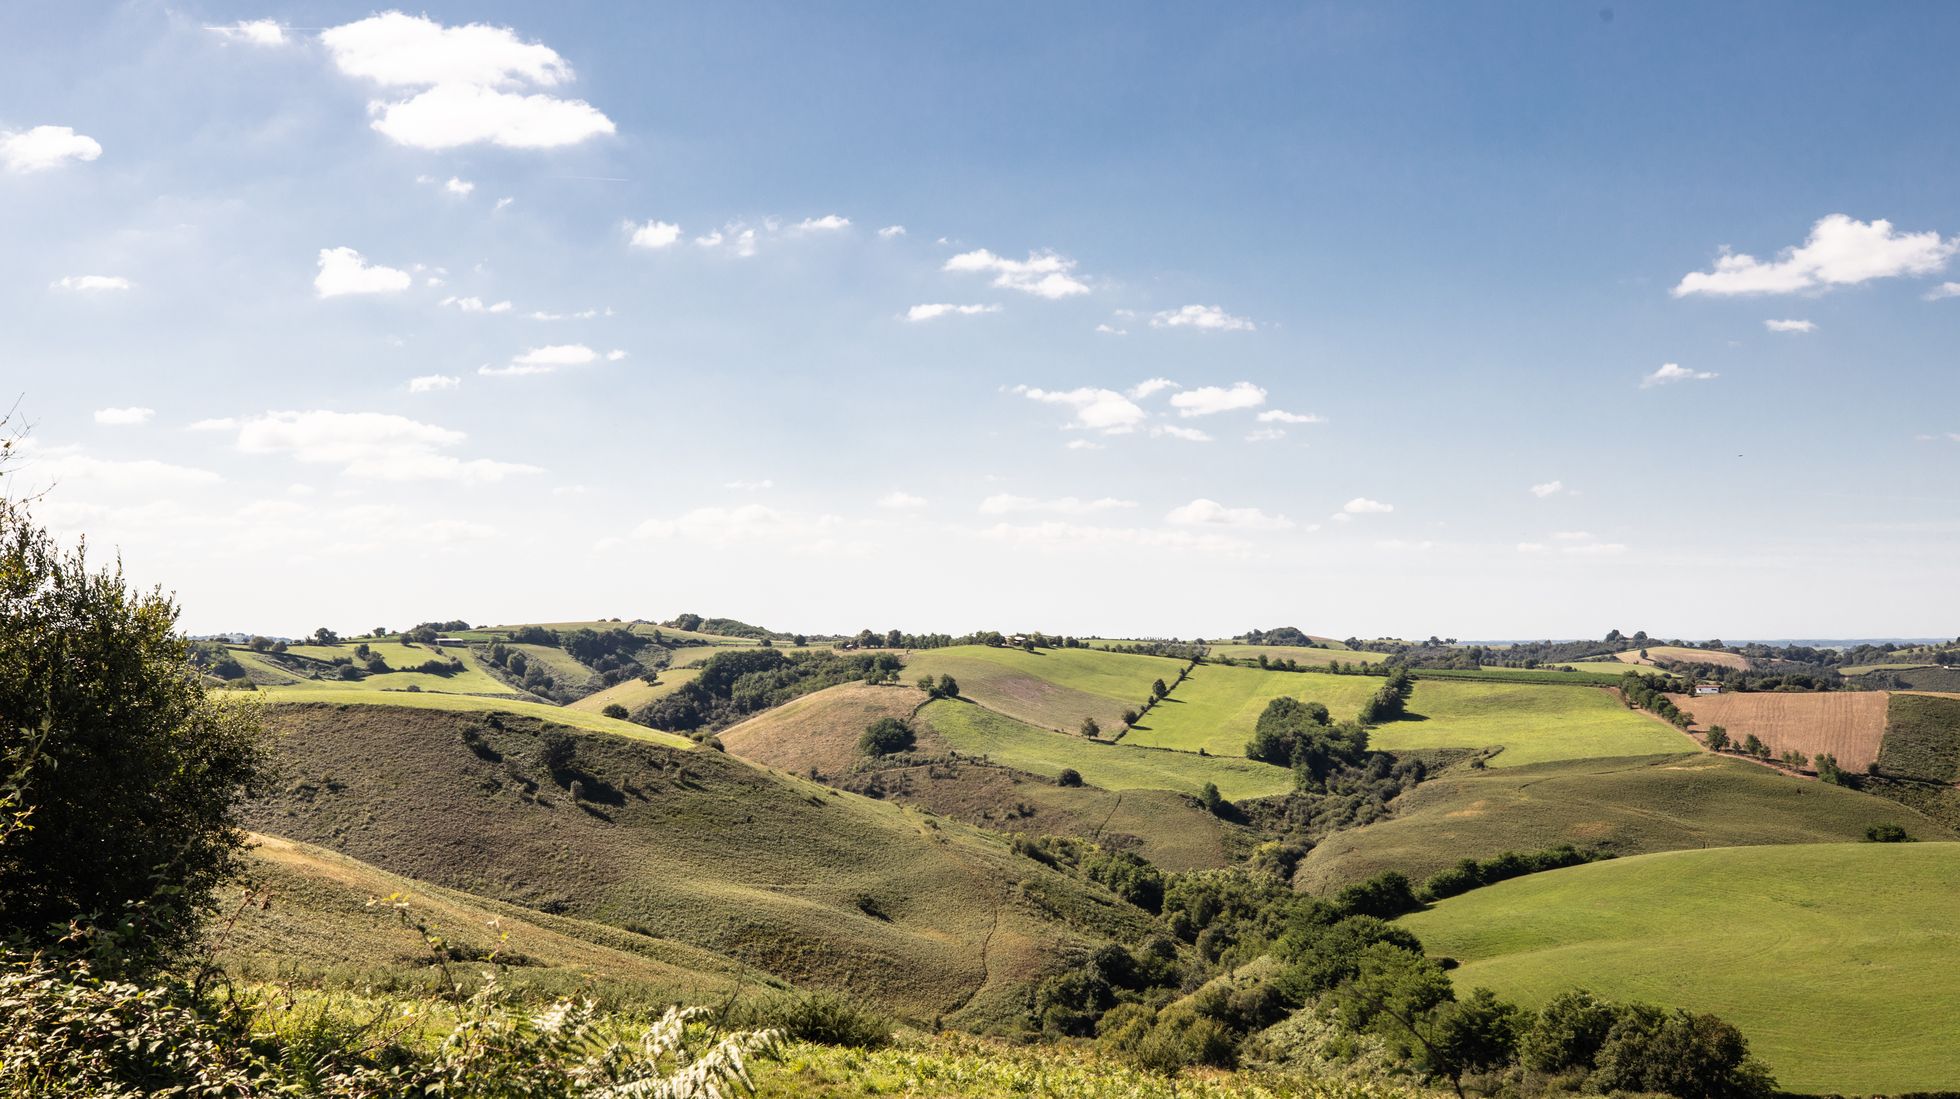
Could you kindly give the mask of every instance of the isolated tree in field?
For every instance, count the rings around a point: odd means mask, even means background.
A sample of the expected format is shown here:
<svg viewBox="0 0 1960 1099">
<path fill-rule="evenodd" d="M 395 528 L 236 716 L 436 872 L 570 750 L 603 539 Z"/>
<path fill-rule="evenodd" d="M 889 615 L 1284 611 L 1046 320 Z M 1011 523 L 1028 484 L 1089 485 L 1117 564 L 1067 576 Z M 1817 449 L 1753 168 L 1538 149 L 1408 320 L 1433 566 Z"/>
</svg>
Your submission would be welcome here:
<svg viewBox="0 0 1960 1099">
<path fill-rule="evenodd" d="M 941 674 L 935 688 L 939 698 L 956 699 L 960 697 L 960 689 L 956 680 L 949 674 Z"/>
<path fill-rule="evenodd" d="M 1153 697 L 1160 699 L 1164 698 L 1169 693 L 1169 689 L 1162 678 L 1158 678 L 1153 682 L 1152 689 Z"/>
<path fill-rule="evenodd" d="M 312 635 L 313 643 L 319 645 L 337 645 L 340 639 L 336 633 L 329 628 L 323 626 L 316 629 Z"/>
<path fill-rule="evenodd" d="M 617 703 L 610 703 L 602 711 L 603 716 L 620 720 L 627 720 L 631 714 L 624 705 Z"/>
<path fill-rule="evenodd" d="M 893 717 L 884 717 L 869 725 L 861 735 L 859 741 L 859 750 L 868 756 L 883 756 L 912 749 L 916 740 L 914 730 L 906 721 Z"/>
<path fill-rule="evenodd" d="M 1127 727 L 1134 727 L 1140 719 L 1141 715 L 1135 708 L 1130 709 L 1126 709 L 1121 716 L 1122 723 Z"/>
<path fill-rule="evenodd" d="M 1706 742 L 1709 748 L 1714 751 L 1722 751 L 1730 747 L 1730 740 L 1725 728 L 1720 725 L 1712 725 L 1706 732 Z"/>
<path fill-rule="evenodd" d="M 91 570 L 81 550 L 60 550 L 21 506 L 0 498 L 0 795 L 10 786 L 26 825 L 0 845 L 0 936 L 30 947 L 50 945 L 75 923 L 105 962 L 139 969 L 166 959 L 195 940 L 199 918 L 218 887 L 240 870 L 240 802 L 262 786 L 266 773 L 257 708 L 209 699 L 188 664 L 186 643 L 176 634 L 177 607 L 161 591 L 132 591 L 118 569 Z"/>
<path fill-rule="evenodd" d="M 1080 726 L 1079 731 L 1082 736 L 1092 739 L 1099 738 L 1101 730 L 1099 725 L 1091 715 L 1084 718 Z"/>
<path fill-rule="evenodd" d="M 1199 797 L 1200 804 L 1209 812 L 1215 815 L 1223 815 L 1232 808 L 1230 803 L 1224 798 L 1214 783 L 1207 782 L 1201 790 Z"/>
</svg>

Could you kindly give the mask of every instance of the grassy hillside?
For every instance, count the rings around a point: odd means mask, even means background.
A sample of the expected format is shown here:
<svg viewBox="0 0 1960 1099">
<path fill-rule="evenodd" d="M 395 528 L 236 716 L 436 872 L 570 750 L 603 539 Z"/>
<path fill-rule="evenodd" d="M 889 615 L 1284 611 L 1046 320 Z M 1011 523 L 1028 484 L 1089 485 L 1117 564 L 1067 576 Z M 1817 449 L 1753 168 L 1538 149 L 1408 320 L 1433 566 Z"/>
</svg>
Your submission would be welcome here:
<svg viewBox="0 0 1960 1099">
<path fill-rule="evenodd" d="M 1951 963 L 1960 953 L 1960 843 L 1782 846 L 1685 851 L 1598 863 L 1521 878 L 1464 894 L 1401 921 L 1435 954 L 1457 958 L 1463 964 L 1451 975 L 1460 989 L 1484 985 L 1531 1004 L 1579 985 L 1600 994 L 1718 1013 L 1738 1025 L 1787 1091 L 1866 1094 L 1947 1089 L 1960 1079 L 1960 970 Z"/>
<path fill-rule="evenodd" d="M 1614 658 L 1622 663 L 1664 665 L 1674 663 L 1700 664 L 1705 663 L 1718 665 L 1738 670 L 1746 670 L 1749 666 L 1749 660 L 1741 655 L 1724 651 L 1677 646 L 1654 645 L 1641 649 L 1636 648 L 1614 654 Z M 1641 655 L 1643 651 L 1647 654 L 1644 659 Z"/>
<path fill-rule="evenodd" d="M 1882 745 L 1877 755 L 1881 773 L 1951 783 L 1960 778 L 1960 699 L 1901 694 L 1890 697 Z"/>
<path fill-rule="evenodd" d="M 448 695 L 425 692 L 348 690 L 322 685 L 307 684 L 258 692 L 266 701 L 276 706 L 288 704 L 325 704 L 478 714 L 505 714 L 557 723 L 584 731 L 602 733 L 683 749 L 692 748 L 692 742 L 684 737 L 593 713 L 541 703 L 479 696 Z M 249 704 L 254 695 L 228 693 L 218 696 L 232 704 Z"/>
<path fill-rule="evenodd" d="M 715 751 L 685 751 L 615 736 L 572 735 L 569 760 L 545 754 L 560 727 L 530 716 L 419 711 L 381 706 L 271 706 L 286 789 L 253 809 L 253 827 L 337 850 L 387 871 L 538 911 L 600 923 L 723 955 L 783 981 L 850 992 L 911 1018 L 982 1027 L 1013 1027 L 1025 1016 L 1027 985 L 1070 947 L 1141 936 L 1146 924 L 1138 911 L 1010 852 L 1001 838 L 901 807 L 843 793 L 762 769 Z"/>
<path fill-rule="evenodd" d="M 270 895 L 270 905 L 246 908 L 226 940 L 221 958 L 230 971 L 249 978 L 277 978 L 369 989 L 425 988 L 438 979 L 427 944 L 389 905 L 369 902 L 400 895 L 412 919 L 424 922 L 450 945 L 456 960 L 480 959 L 494 950 L 510 968 L 502 979 L 507 986 L 552 995 L 570 994 L 599 976 L 606 994 L 661 1001 L 704 1002 L 727 994 L 741 974 L 738 963 L 685 944 L 478 897 L 396 875 L 328 849 L 275 836 L 257 835 L 247 858 L 247 879 Z"/>
<path fill-rule="evenodd" d="M 909 804 L 993 830 L 1084 837 L 1114 848 L 1131 849 L 1172 870 L 1225 866 L 1233 849 L 1249 845 L 1239 830 L 1198 807 L 1187 794 L 1197 791 L 1185 770 L 1235 784 L 1247 763 L 1154 753 L 1157 764 L 1187 764 L 1167 774 L 1141 769 L 1131 762 L 1139 750 L 1098 746 L 1076 737 L 1028 726 L 966 702 L 931 703 L 917 720 L 916 764 L 894 759 L 875 766 L 862 755 L 856 742 L 864 727 L 881 716 L 907 717 L 925 698 L 913 688 L 848 684 L 813 693 L 720 733 L 730 753 L 794 774 L 815 773 L 825 783 Z M 1069 765 L 1087 766 L 1088 785 L 1061 788 L 1052 779 Z M 1124 778 L 1175 785 L 1175 790 L 1099 786 L 1094 779 L 1117 783 Z"/>
<path fill-rule="evenodd" d="M 1431 779 L 1397 801 L 1393 818 L 1328 837 L 1302 861 L 1295 883 L 1316 893 L 1390 869 L 1401 870 L 1419 881 L 1465 857 L 1489 858 L 1506 851 L 1531 852 L 1560 844 L 1601 845 L 1621 854 L 1734 845 L 1833 843 L 1860 840 L 1870 824 L 1895 823 L 1922 839 L 1954 839 L 1956 835 L 1908 808 L 1851 790 L 1789 776 L 1743 760 L 1703 753 L 1617 760 L 1569 760 L 1522 767 L 1457 770 Z"/>
<path fill-rule="evenodd" d="M 882 717 L 908 718 L 927 696 L 913 687 L 852 683 L 829 688 L 799 698 L 723 730 L 718 736 L 731 753 L 790 773 L 805 774 L 814 768 L 825 776 L 844 776 L 863 758 L 856 742 L 865 728 Z"/>
<path fill-rule="evenodd" d="M 262 686 L 292 684 L 371 691 L 416 689 L 457 694 L 516 696 L 521 692 L 488 673 L 474 654 L 461 647 L 444 648 L 379 641 L 367 642 L 370 652 L 383 658 L 394 671 L 367 675 L 358 680 L 338 680 L 336 659 L 353 659 L 357 667 L 365 667 L 363 660 L 354 654 L 355 643 L 332 646 L 293 645 L 283 654 L 260 654 L 243 647 L 232 647 L 233 655 Z M 462 669 L 448 674 L 407 671 L 431 660 L 460 662 Z"/>
<path fill-rule="evenodd" d="M 1314 647 L 1275 645 L 1255 645 L 1235 643 L 1222 643 L 1209 646 L 1209 655 L 1216 658 L 1257 661 L 1262 654 L 1272 661 L 1293 660 L 1302 666 L 1324 666 L 1337 660 L 1346 665 L 1365 659 L 1380 662 L 1381 654 L 1358 654 L 1343 647 L 1330 649 Z"/>
<path fill-rule="evenodd" d="M 1365 699 L 1380 689 L 1383 681 L 1377 677 L 1279 671 L 1207 664 L 1198 667 L 1122 739 L 1127 743 L 1195 752 L 1202 748 L 1212 755 L 1242 756 L 1258 718 L 1272 698 L 1288 696 L 1324 703 L 1336 720 L 1352 719 Z"/>
<path fill-rule="evenodd" d="M 1206 756 L 1152 749 L 1121 742 L 1096 741 L 1036 728 L 965 701 L 944 700 L 928 705 L 919 715 L 921 723 L 963 754 L 986 757 L 995 762 L 1050 778 L 1065 768 L 1076 769 L 1089 784 L 1112 790 L 1157 789 L 1196 795 L 1206 783 L 1214 783 L 1227 799 L 1269 796 L 1293 789 L 1294 777 L 1290 769 L 1233 757 Z"/>
<path fill-rule="evenodd" d="M 607 706 L 614 704 L 622 705 L 630 712 L 670 694 L 693 680 L 699 673 L 696 667 L 660 669 L 658 673 L 658 682 L 650 685 L 637 676 L 569 703 L 567 708 L 594 713 L 602 712 Z"/>
<path fill-rule="evenodd" d="M 1109 736 L 1121 728 L 1120 715 L 1127 709 L 1139 708 L 1150 695 L 1153 680 L 1174 681 L 1182 663 L 1168 658 L 1120 654 L 1091 649 L 1044 649 L 1031 653 L 1007 647 L 965 646 L 914 652 L 906 658 L 908 676 L 952 674 L 963 695 L 997 712 L 1052 730 L 1075 733 L 1084 717 L 1094 717 Z"/>
</svg>

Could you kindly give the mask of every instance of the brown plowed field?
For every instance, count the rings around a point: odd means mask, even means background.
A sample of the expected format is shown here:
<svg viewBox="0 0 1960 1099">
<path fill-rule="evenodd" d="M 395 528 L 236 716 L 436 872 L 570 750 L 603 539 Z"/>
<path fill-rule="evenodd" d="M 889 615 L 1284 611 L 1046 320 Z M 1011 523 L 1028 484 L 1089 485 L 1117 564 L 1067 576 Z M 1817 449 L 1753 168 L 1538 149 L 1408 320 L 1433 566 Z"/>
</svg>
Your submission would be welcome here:
<svg viewBox="0 0 1960 1099">
<path fill-rule="evenodd" d="M 1641 649 L 1634 649 L 1614 654 L 1614 658 L 1622 663 L 1660 665 L 1671 663 L 1708 663 L 1745 671 L 1749 666 L 1748 659 L 1738 654 L 1723 651 L 1655 645 L 1645 648 L 1649 659 L 1641 660 Z"/>
<path fill-rule="evenodd" d="M 1703 732 L 1712 725 L 1723 725 L 1732 741 L 1739 742 L 1751 732 L 1769 746 L 1774 757 L 1793 750 L 1812 756 L 1821 753 L 1833 754 L 1842 768 L 1859 772 L 1876 759 L 1887 722 L 1888 693 L 1842 691 L 1814 693 L 1728 693 L 1711 696 L 1669 695 L 1675 704 L 1695 717 L 1694 731 Z"/>
</svg>

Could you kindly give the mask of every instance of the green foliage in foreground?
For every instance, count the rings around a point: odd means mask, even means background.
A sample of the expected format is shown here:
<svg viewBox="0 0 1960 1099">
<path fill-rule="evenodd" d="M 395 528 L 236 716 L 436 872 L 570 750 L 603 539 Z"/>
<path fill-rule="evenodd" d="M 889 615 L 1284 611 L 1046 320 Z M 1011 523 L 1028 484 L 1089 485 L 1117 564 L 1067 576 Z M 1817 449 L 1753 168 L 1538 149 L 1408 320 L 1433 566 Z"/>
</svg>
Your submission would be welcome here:
<svg viewBox="0 0 1960 1099">
<path fill-rule="evenodd" d="M 1960 936 L 1960 843 L 1824 844 L 1695 850 L 1619 859 L 1524 877 L 1467 893 L 1399 921 L 1436 952 L 1463 962 L 1452 975 L 1460 987 L 1486 985 L 1528 1004 L 1540 1004 L 1577 982 L 1605 995 L 1653 1001 L 1693 1010 L 1715 1010 L 1744 1029 L 1759 1055 L 1792 1091 L 1860 1094 L 1936 1090 L 1960 1078 L 1960 1049 L 1951 1041 L 1960 997 L 1960 973 L 1952 964 Z"/>
<path fill-rule="evenodd" d="M 781 1042 L 778 1031 L 720 1032 L 707 1026 L 703 1009 L 670 1008 L 648 1026 L 602 1017 L 589 1001 L 562 1001 L 536 1013 L 506 1001 L 493 981 L 458 1005 L 432 999 L 350 1016 L 324 1010 L 290 1013 L 274 997 L 249 993 L 216 1002 L 177 982 L 137 985 L 101 980 L 82 967 L 8 955 L 0 966 L 0 1087 L 9 1095 L 117 1099 L 173 1094 L 225 1099 L 278 1095 L 362 1099 L 381 1096 L 437 1095 L 459 1099 L 697 1099 L 754 1090 L 747 1066 L 750 1056 L 775 1052 Z"/>
<path fill-rule="evenodd" d="M 64 552 L 16 506 L 0 498 L 0 788 L 0 938 L 35 947 L 71 935 L 71 921 L 99 959 L 139 970 L 168 958 L 192 939 L 195 921 L 220 883 L 238 870 L 239 798 L 265 784 L 258 711 L 250 706 L 217 706 L 207 699 L 176 631 L 177 607 L 162 593 L 129 591 L 119 569 L 92 572 L 81 551 Z"/>
</svg>

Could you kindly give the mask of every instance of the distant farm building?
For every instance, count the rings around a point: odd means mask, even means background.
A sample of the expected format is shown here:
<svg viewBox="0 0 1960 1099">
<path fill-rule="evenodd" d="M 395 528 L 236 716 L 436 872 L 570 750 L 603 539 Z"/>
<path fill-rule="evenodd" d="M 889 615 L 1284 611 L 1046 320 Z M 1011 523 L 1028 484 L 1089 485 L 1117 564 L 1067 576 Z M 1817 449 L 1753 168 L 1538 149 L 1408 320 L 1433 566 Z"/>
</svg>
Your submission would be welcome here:
<svg viewBox="0 0 1960 1099">
<path fill-rule="evenodd" d="M 1695 687 L 1694 692 L 1697 696 L 1718 695 L 1722 693 L 1722 686 L 1718 683 L 1697 683 Z"/>
<path fill-rule="evenodd" d="M 465 639 L 446 637 L 439 637 L 435 640 L 435 644 L 439 646 L 467 646 L 469 642 Z"/>
</svg>

